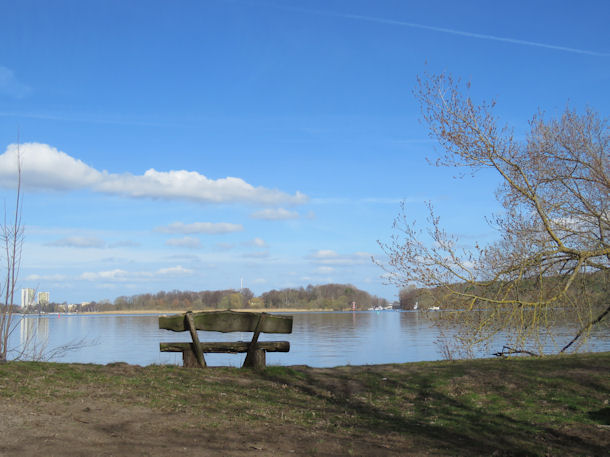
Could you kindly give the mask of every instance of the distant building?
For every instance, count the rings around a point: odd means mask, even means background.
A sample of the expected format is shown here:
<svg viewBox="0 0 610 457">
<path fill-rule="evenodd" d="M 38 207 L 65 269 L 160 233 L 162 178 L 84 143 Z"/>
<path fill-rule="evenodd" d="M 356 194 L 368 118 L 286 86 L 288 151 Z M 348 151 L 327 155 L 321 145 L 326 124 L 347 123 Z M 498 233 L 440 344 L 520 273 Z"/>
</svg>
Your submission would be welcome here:
<svg viewBox="0 0 610 457">
<path fill-rule="evenodd" d="M 50 293 L 48 292 L 39 292 L 38 294 L 38 298 L 37 303 L 40 305 L 45 305 L 49 304 L 50 300 Z"/>
<path fill-rule="evenodd" d="M 21 307 L 24 308 L 31 306 L 36 303 L 35 302 L 35 293 L 34 289 L 30 288 L 25 288 L 21 289 Z"/>
</svg>

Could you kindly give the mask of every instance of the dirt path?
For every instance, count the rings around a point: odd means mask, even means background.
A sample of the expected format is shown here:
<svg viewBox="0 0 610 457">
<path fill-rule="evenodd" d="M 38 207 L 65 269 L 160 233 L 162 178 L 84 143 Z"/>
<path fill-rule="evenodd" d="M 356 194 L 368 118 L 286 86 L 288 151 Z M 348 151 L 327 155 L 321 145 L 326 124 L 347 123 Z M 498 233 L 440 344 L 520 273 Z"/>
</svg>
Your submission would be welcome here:
<svg viewBox="0 0 610 457">
<path fill-rule="evenodd" d="M 294 425 L 244 426 L 237 422 L 220 425 L 206 422 L 204 412 L 199 416 L 183 413 L 161 413 L 148 408 L 127 406 L 111 401 L 94 400 L 73 402 L 50 402 L 30 408 L 2 401 L 2 418 L 0 422 L 0 456 L 48 457 L 105 456 L 141 456 L 160 457 L 183 456 L 305 456 L 335 456 L 339 455 L 374 456 L 405 455 L 404 440 L 388 438 L 371 441 L 370 437 L 364 437 L 360 440 L 340 438 L 324 432 L 312 432 Z"/>
</svg>

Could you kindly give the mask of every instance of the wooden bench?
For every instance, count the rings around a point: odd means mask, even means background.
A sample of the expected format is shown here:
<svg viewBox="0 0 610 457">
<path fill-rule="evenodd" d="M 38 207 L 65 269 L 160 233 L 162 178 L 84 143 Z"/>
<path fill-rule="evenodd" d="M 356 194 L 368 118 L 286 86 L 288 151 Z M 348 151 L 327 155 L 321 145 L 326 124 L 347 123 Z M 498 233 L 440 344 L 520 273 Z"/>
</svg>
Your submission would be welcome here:
<svg viewBox="0 0 610 457">
<path fill-rule="evenodd" d="M 193 313 L 189 311 L 183 314 L 159 316 L 159 328 L 178 332 L 189 331 L 193 342 L 160 342 L 160 352 L 183 352 L 183 366 L 188 367 L 207 367 L 204 353 L 247 353 L 246 358 L 242 367 L 261 369 L 266 366 L 266 352 L 288 352 L 291 344 L 287 341 L 272 341 L 258 342 L 260 333 L 292 333 L 293 316 L 283 316 L 264 313 L 242 312 L 235 312 L 230 310 Z M 198 337 L 197 330 L 225 332 L 253 332 L 252 341 L 226 342 L 200 342 Z"/>
</svg>

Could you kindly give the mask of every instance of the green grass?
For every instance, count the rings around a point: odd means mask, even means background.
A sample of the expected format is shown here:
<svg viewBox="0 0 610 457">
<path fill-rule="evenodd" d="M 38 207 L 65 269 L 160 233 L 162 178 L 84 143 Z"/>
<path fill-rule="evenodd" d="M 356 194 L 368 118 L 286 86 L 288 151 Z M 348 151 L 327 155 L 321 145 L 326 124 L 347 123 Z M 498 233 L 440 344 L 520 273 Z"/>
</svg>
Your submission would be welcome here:
<svg viewBox="0 0 610 457">
<path fill-rule="evenodd" d="M 119 364 L 105 366 L 95 365 L 17 362 L 0 365 L 0 400 L 43 408 L 46 402 L 71 401 L 89 398 L 119 402 L 124 405 L 145 406 L 160 411 L 192 417 L 192 421 L 206 421 L 206 426 L 221 429 L 231 424 L 294 428 L 347 439 L 356 437 L 375 441 L 391 435 L 395 443 L 407 442 L 434 455 L 490 455 L 499 449 L 506 455 L 605 455 L 604 444 L 609 442 L 610 352 L 556 357 L 479 360 L 315 369 L 307 367 L 270 367 L 260 373 L 233 368 L 188 369 L 172 366 L 139 367 Z"/>
</svg>

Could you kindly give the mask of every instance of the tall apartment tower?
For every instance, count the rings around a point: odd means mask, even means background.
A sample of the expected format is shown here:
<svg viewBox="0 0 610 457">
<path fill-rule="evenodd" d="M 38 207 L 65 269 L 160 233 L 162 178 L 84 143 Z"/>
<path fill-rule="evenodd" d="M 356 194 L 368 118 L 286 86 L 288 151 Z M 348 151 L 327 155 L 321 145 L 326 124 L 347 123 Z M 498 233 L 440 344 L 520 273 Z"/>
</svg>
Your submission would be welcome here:
<svg viewBox="0 0 610 457">
<path fill-rule="evenodd" d="M 24 288 L 22 289 L 21 290 L 21 307 L 24 308 L 32 305 L 35 304 L 35 293 L 34 289 L 30 288 Z"/>
<path fill-rule="evenodd" d="M 49 304 L 50 300 L 50 293 L 48 292 L 39 292 L 38 294 L 38 298 L 37 303 L 40 305 L 45 305 Z"/>
</svg>

